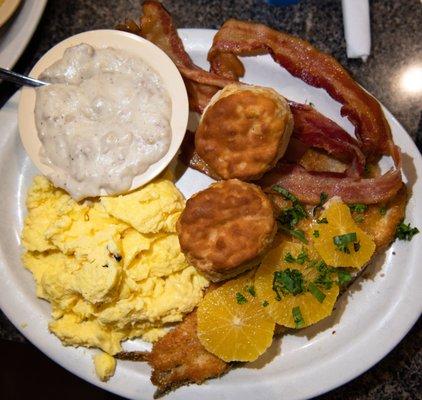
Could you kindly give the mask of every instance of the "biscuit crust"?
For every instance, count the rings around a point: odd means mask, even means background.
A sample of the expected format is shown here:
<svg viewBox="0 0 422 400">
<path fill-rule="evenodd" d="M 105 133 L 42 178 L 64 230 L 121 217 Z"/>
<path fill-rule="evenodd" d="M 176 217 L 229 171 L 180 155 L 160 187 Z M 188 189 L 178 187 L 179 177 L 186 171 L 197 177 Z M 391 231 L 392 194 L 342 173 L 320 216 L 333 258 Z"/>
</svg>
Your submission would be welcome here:
<svg viewBox="0 0 422 400">
<path fill-rule="evenodd" d="M 198 193 L 187 201 L 186 206 L 177 223 L 177 229 L 180 245 L 188 260 L 193 265 L 208 278 L 215 282 L 230 278 L 256 265 L 273 240 L 277 227 L 271 202 L 258 186 L 233 179 L 232 180 L 217 182 L 205 190 Z"/>
<path fill-rule="evenodd" d="M 293 124 L 293 119 L 288 102 L 273 89 L 234 84 L 227 86 L 215 95 L 206 109 L 202 117 L 195 136 L 195 148 L 198 154 L 209 166 L 215 173 L 223 179 L 237 178 L 245 181 L 258 179 L 267 171 L 272 168 L 285 152 L 292 132 Z"/>
</svg>

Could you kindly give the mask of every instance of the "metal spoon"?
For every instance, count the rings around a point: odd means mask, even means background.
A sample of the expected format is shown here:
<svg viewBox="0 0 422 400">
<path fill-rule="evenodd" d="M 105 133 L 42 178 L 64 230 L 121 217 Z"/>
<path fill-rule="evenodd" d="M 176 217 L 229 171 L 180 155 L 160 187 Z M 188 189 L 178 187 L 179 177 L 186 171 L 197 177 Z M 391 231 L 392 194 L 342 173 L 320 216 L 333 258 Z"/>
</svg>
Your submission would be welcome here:
<svg viewBox="0 0 422 400">
<path fill-rule="evenodd" d="M 0 79 L 14 83 L 21 86 L 39 87 L 40 86 L 48 85 L 48 83 L 29 77 L 9 70 L 0 67 Z"/>
</svg>

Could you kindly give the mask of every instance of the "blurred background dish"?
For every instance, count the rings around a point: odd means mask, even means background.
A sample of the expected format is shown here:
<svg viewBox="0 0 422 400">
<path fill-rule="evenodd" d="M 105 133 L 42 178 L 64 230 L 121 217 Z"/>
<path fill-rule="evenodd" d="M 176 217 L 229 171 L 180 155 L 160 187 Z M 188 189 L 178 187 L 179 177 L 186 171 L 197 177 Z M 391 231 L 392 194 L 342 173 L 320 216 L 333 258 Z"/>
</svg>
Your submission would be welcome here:
<svg viewBox="0 0 422 400">
<path fill-rule="evenodd" d="M 0 27 L 7 22 L 7 21 L 13 14 L 17 8 L 20 2 L 20 0 L 0 0 Z"/>
<path fill-rule="evenodd" d="M 21 2 L 20 0 L 4 0 L 0 7 L 0 66 L 9 69 L 13 67 L 29 42 L 39 22 L 44 10 L 47 0 L 25 0 Z M 12 16 L 13 12 L 3 21 L 3 8 L 9 3 L 17 3 L 15 7 L 16 13 L 12 19 L 8 19 Z M 16 10 L 19 3 L 21 3 L 19 8 Z"/>
</svg>

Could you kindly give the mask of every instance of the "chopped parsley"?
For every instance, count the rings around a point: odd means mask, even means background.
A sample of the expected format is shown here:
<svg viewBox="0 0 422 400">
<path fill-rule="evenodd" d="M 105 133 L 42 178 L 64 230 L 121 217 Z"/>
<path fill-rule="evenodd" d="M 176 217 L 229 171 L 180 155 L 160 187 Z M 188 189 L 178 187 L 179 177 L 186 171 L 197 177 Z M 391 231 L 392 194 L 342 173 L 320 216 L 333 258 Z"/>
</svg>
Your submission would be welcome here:
<svg viewBox="0 0 422 400">
<path fill-rule="evenodd" d="M 316 239 L 317 238 L 320 236 L 319 230 L 314 230 L 313 235 Z"/>
<path fill-rule="evenodd" d="M 381 206 L 379 209 L 380 216 L 381 215 L 383 216 L 386 215 L 387 211 L 387 207 L 385 206 Z"/>
<path fill-rule="evenodd" d="M 295 325 L 296 328 L 300 328 L 304 326 L 305 325 L 303 317 L 300 310 L 300 307 L 297 306 L 292 309 L 292 314 Z"/>
<path fill-rule="evenodd" d="M 314 283 L 310 283 L 308 286 L 308 289 L 311 294 L 321 303 L 323 302 L 326 296 Z"/>
<path fill-rule="evenodd" d="M 285 189 L 275 184 L 272 188 L 274 191 L 282 196 L 287 200 L 292 201 L 292 206 L 288 208 L 282 210 L 278 217 L 278 221 L 281 225 L 290 230 L 293 230 L 295 226 L 301 220 L 308 217 L 308 213 L 304 207 L 294 195 Z"/>
<path fill-rule="evenodd" d="M 295 269 L 289 269 L 274 272 L 273 284 L 272 286 L 273 290 L 276 294 L 276 300 L 280 302 L 282 295 L 287 294 L 297 295 L 304 292 L 303 283 L 303 276 L 301 272 Z"/>
<path fill-rule="evenodd" d="M 289 251 L 288 253 L 286 253 L 284 257 L 284 261 L 288 263 L 294 263 L 296 260 L 291 254 Z"/>
<path fill-rule="evenodd" d="M 337 269 L 338 281 L 340 286 L 342 286 L 346 284 L 352 280 L 352 275 L 347 271 L 341 269 Z"/>
<path fill-rule="evenodd" d="M 396 236 L 399 240 L 403 240 L 410 241 L 413 237 L 415 235 L 419 233 L 419 229 L 415 227 L 411 228 L 410 223 L 406 224 L 403 222 L 397 226 L 396 231 Z"/>
<path fill-rule="evenodd" d="M 270 303 L 266 300 L 264 300 L 262 304 L 263 307 L 267 307 L 269 304 Z"/>
<path fill-rule="evenodd" d="M 325 218 L 319 219 L 318 218 L 317 223 L 320 224 L 328 224 L 328 222 L 327 218 L 323 217 Z"/>
<path fill-rule="evenodd" d="M 322 287 L 327 290 L 331 288 L 333 283 L 333 281 L 331 275 L 331 270 L 324 261 L 321 260 L 313 263 L 318 272 L 318 276 L 317 277 L 314 281 L 314 285 L 315 284 Z"/>
<path fill-rule="evenodd" d="M 305 261 L 309 260 L 308 257 L 308 255 L 305 250 L 302 250 L 297 257 L 298 258 L 293 257 L 291 253 L 289 252 L 286 253 L 284 257 L 284 261 L 288 263 L 297 263 L 301 265 L 303 265 Z"/>
<path fill-rule="evenodd" d="M 281 195 L 287 200 L 289 200 L 293 203 L 299 203 L 299 199 L 287 190 L 278 185 L 273 185 L 272 188 L 272 190 Z"/>
<path fill-rule="evenodd" d="M 291 235 L 295 237 L 301 241 L 302 243 L 307 244 L 308 244 L 308 241 L 305 236 L 304 231 L 299 229 L 295 229 L 290 231 Z"/>
<path fill-rule="evenodd" d="M 313 210 L 313 215 L 315 216 L 317 211 L 322 208 L 325 203 L 326 202 L 328 198 L 328 194 L 324 192 L 320 193 L 320 200 L 316 207 Z"/>
<path fill-rule="evenodd" d="M 247 303 L 247 299 L 246 298 L 242 293 L 238 292 L 236 294 L 236 299 L 237 303 L 241 305 L 242 304 L 243 304 Z"/>
<path fill-rule="evenodd" d="M 366 211 L 368 207 L 367 205 L 358 203 L 354 203 L 356 204 L 350 204 L 349 207 L 351 211 L 358 213 L 362 213 Z"/>
<path fill-rule="evenodd" d="M 303 250 L 299 254 L 296 259 L 296 263 L 303 265 L 305 261 L 309 260 L 307 252 Z"/>
<path fill-rule="evenodd" d="M 252 285 L 253 286 L 248 286 L 246 289 L 249 294 L 254 297 L 256 296 L 256 292 L 254 286 Z"/>
<path fill-rule="evenodd" d="M 292 207 L 282 210 L 279 216 L 278 215 L 278 220 L 281 224 L 286 226 L 291 229 L 293 229 L 296 224 L 301 220 L 308 217 L 308 215 L 306 211 L 302 206 L 298 204 L 294 204 Z"/>
<path fill-rule="evenodd" d="M 357 242 L 357 236 L 355 232 L 350 232 L 352 233 L 347 233 L 342 235 L 334 236 L 333 238 L 333 242 L 339 251 L 344 252 L 342 253 L 350 254 L 350 250 L 347 245 Z"/>
</svg>

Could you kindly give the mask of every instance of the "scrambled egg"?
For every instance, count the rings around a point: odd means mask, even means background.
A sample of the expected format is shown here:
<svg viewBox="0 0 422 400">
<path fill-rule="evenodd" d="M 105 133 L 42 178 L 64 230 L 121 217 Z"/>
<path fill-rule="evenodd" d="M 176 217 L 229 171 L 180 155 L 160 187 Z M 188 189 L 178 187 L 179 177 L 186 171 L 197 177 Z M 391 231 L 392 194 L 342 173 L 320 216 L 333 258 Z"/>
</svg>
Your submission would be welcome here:
<svg viewBox="0 0 422 400">
<path fill-rule="evenodd" d="M 102 352 L 102 353 L 95 355 L 93 359 L 96 372 L 97 376 L 99 377 L 101 381 L 107 381 L 112 375 L 113 377 L 116 367 L 116 362 L 115 358 L 106 353 Z"/>
<path fill-rule="evenodd" d="M 23 228 L 22 243 L 26 250 L 23 256 L 23 263 L 33 274 L 36 284 L 37 296 L 51 302 L 53 319 L 48 328 L 66 345 L 96 347 L 112 356 L 121 350 L 121 341 L 139 336 L 148 341 L 155 341 L 165 333 L 164 324 L 179 321 L 198 304 L 208 281 L 189 265 L 180 249 L 175 224 L 185 204 L 184 198 L 171 181 L 161 178 L 129 194 L 113 197 L 103 197 L 94 202 L 76 203 L 66 192 L 56 188 L 44 177 L 36 177 L 27 197 L 28 214 Z M 96 370 L 105 372 L 100 377 L 106 379 L 111 368 L 110 360 L 105 357 L 96 358 Z"/>
</svg>

